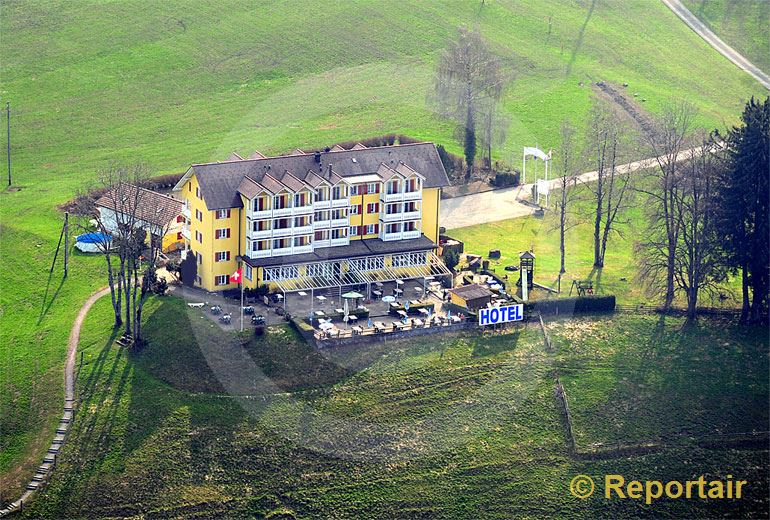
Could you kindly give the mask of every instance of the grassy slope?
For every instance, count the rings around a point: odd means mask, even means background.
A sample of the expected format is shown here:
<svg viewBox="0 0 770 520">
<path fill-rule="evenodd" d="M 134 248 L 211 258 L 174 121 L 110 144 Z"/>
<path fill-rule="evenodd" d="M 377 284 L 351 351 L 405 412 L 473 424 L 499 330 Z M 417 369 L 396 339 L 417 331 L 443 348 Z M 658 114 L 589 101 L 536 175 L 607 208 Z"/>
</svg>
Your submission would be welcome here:
<svg viewBox="0 0 770 520">
<path fill-rule="evenodd" d="M 764 71 L 770 70 L 770 32 L 768 28 L 770 24 L 770 4 L 765 0 L 684 0 L 684 4 L 703 22 L 723 40 Z"/>
<path fill-rule="evenodd" d="M 708 451 L 684 444 L 654 455 L 609 461 L 579 462 L 569 459 L 549 373 L 554 363 L 570 372 L 566 382 L 575 401 L 576 425 L 591 426 L 583 414 L 594 414 L 592 407 L 616 399 L 612 387 L 626 388 L 643 376 L 612 370 L 614 358 L 647 356 L 648 346 L 626 341 L 625 332 L 632 327 L 641 338 L 656 335 L 658 325 L 646 318 L 616 317 L 603 330 L 608 364 L 594 362 L 583 341 L 591 331 L 582 319 L 574 329 L 553 326 L 560 353 L 552 360 L 543 350 L 540 332 L 533 326 L 504 334 L 428 337 L 418 345 L 399 342 L 320 353 L 300 344 L 289 329 L 271 327 L 270 334 L 249 346 L 250 358 L 291 395 L 261 387 L 241 408 L 233 398 L 199 392 L 205 388 L 218 392 L 206 359 L 213 352 L 222 357 L 239 349 L 231 338 L 176 300 L 151 301 L 147 332 L 156 340 L 138 356 L 116 349 L 103 322 L 110 307 L 101 301 L 87 321 L 81 345 L 87 360 L 78 378 L 83 400 L 72 435 L 50 486 L 28 511 L 29 517 L 124 516 L 146 514 L 168 517 L 261 516 L 282 512 L 303 517 L 469 517 L 508 518 L 522 515 L 540 517 L 631 517 L 658 512 L 685 517 L 763 517 L 767 511 L 767 453 L 748 450 Z M 638 478 L 681 479 L 700 474 L 722 476 L 726 470 L 751 481 L 750 496 L 739 502 L 670 501 L 650 508 L 630 501 L 575 500 L 566 489 L 572 476 L 581 472 L 598 478 L 609 472 Z M 695 421 L 708 433 L 728 419 L 734 429 L 750 428 L 758 418 L 720 407 L 703 416 L 698 409 L 658 407 L 654 416 L 623 407 L 607 420 L 627 421 L 638 436 L 655 430 L 660 420 Z M 728 344 L 695 342 L 675 347 L 699 348 L 703 373 L 722 371 L 720 382 L 736 376 L 768 352 L 753 340 L 738 337 Z M 712 395 L 741 409 L 767 397 L 767 383 L 760 378 L 749 396 L 739 387 L 712 385 Z M 651 391 L 668 388 L 685 393 L 681 371 L 657 370 L 645 372 Z M 323 370 L 322 390 L 302 389 L 313 367 L 333 362 L 340 371 Z M 590 429 L 592 441 L 615 440 L 611 424 L 602 422 Z M 703 332 L 729 333 L 731 326 L 703 324 Z M 170 354 L 178 361 L 173 374 L 162 366 Z M 580 388 L 593 388 L 598 379 L 603 392 L 580 395 Z M 175 324 L 183 332 L 174 338 L 163 331 Z M 677 319 L 662 325 L 672 331 L 682 324 Z M 196 343 L 217 340 L 215 350 Z M 183 377 L 181 373 L 199 374 L 199 382 Z"/>
<path fill-rule="evenodd" d="M 0 29 L 2 35 L 1 96 L 13 102 L 14 183 L 24 189 L 0 195 L 0 406 L 4 420 L 0 433 L 0 488 L 5 496 L 15 491 L 44 451 L 61 396 L 62 369 L 68 329 L 80 303 L 102 282 L 98 260 L 73 257 L 71 278 L 56 292 L 60 278 L 48 279 L 48 268 L 62 222 L 54 207 L 94 180 L 96 170 L 111 161 L 144 161 L 159 172 L 180 171 L 192 162 L 220 159 L 232 150 L 273 152 L 388 132 L 404 132 L 419 138 L 451 142 L 452 126 L 436 118 L 425 102 L 435 58 L 458 24 L 477 25 L 518 73 L 503 101 L 514 122 L 500 156 L 507 159 L 525 144 L 557 145 L 554 132 L 565 115 L 580 121 L 587 111 L 590 90 L 578 84 L 600 79 L 629 83 L 654 113 L 669 96 L 689 97 L 702 109 L 704 126 L 735 120 L 743 100 L 760 91 L 756 84 L 711 50 L 660 4 L 643 2 L 606 4 L 553 0 L 549 2 L 492 2 L 481 10 L 477 4 L 423 2 L 406 10 L 372 2 L 333 4 L 270 2 L 256 8 L 246 2 L 201 4 L 122 2 L 3 4 Z M 550 38 L 545 20 L 554 15 Z M 643 20 L 648 26 L 640 35 L 638 24 Z"/>
</svg>

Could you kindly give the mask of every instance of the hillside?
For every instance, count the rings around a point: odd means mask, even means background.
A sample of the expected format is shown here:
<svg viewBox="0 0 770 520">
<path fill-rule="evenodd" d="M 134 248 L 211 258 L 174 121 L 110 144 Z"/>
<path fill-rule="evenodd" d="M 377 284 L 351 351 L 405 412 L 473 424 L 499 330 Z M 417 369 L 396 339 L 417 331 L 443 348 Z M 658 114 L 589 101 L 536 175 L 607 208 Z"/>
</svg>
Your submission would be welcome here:
<svg viewBox="0 0 770 520">
<path fill-rule="evenodd" d="M 224 158 L 231 150 L 275 152 L 392 132 L 445 143 L 456 152 L 451 124 L 438 118 L 426 104 L 435 60 L 460 23 L 480 28 L 515 78 L 504 95 L 504 107 L 514 121 L 498 157 L 516 163 L 522 145 L 557 147 L 556 130 L 564 116 L 582 124 L 596 80 L 627 84 L 654 114 L 670 96 L 689 99 L 701 109 L 701 125 L 710 127 L 736 121 L 743 102 L 763 89 L 699 39 L 667 9 L 657 2 L 521 1 L 488 1 L 484 4 L 430 0 L 406 8 L 372 1 L 333 3 L 268 1 L 258 7 L 244 1 L 219 2 L 210 6 L 178 2 L 82 2 L 4 3 L 0 15 L 2 99 L 12 101 L 14 189 L 0 196 L 0 375 L 0 491 L 5 497 L 37 461 L 51 435 L 61 396 L 62 368 L 70 323 L 88 294 L 103 284 L 100 260 L 74 255 L 69 278 L 63 281 L 60 266 L 49 276 L 49 269 L 60 231 L 61 215 L 55 208 L 82 187 L 93 185 L 97 170 L 111 162 L 144 162 L 158 172 L 180 172 L 191 163 Z"/>
<path fill-rule="evenodd" d="M 770 4 L 765 0 L 683 0 L 686 7 L 711 29 L 716 34 L 727 43 L 764 71 L 770 71 Z"/>
</svg>

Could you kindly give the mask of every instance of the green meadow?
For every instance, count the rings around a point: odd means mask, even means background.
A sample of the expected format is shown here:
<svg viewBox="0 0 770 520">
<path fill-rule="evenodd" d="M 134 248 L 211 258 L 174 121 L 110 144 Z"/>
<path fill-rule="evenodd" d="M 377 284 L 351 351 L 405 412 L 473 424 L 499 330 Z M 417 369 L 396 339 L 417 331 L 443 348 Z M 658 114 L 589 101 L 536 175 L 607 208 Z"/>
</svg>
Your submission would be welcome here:
<svg viewBox="0 0 770 520">
<path fill-rule="evenodd" d="M 626 82 L 654 115 L 670 97 L 690 99 L 702 112 L 698 124 L 708 128 L 736 122 L 744 101 L 763 90 L 698 38 L 662 5 L 654 2 L 500 1 L 475 3 L 428 1 L 405 8 L 398 3 L 369 1 L 334 3 L 268 1 L 257 6 L 245 1 L 202 3 L 124 1 L 4 3 L 0 18 L 0 99 L 12 105 L 13 189 L 0 193 L 0 432 L 0 492 L 4 498 L 18 493 L 41 458 L 52 436 L 63 393 L 63 366 L 70 325 L 86 296 L 104 284 L 100 259 L 73 254 L 68 278 L 64 281 L 60 263 L 49 273 L 63 218 L 57 208 L 80 189 L 94 186 L 98 170 L 112 163 L 144 163 L 156 173 L 182 172 L 192 163 L 223 159 L 230 151 L 276 153 L 299 147 L 309 148 L 386 133 L 400 133 L 445 144 L 457 153 L 452 124 L 438 117 L 428 101 L 434 63 L 458 25 L 477 27 L 491 43 L 512 75 L 502 103 L 512 122 L 506 141 L 496 153 L 498 159 L 517 164 L 521 146 L 558 147 L 557 128 L 567 116 L 583 127 L 594 81 Z"/>
<path fill-rule="evenodd" d="M 499 332 L 487 331 L 424 337 L 420 342 L 400 340 L 321 352 L 307 345 L 288 327 L 269 327 L 266 335 L 243 341 L 225 332 L 174 297 L 151 300 L 146 331 L 151 343 L 141 352 L 129 353 L 117 346 L 107 320 L 110 303 L 100 300 L 87 319 L 81 343 L 85 361 L 77 373 L 82 402 L 69 441 L 50 484 L 25 512 L 26 518 L 121 517 L 207 518 L 218 517 L 492 518 L 531 517 L 628 517 L 676 515 L 683 517 L 766 517 L 768 506 L 767 450 L 750 447 L 708 449 L 697 441 L 755 429 L 767 420 L 767 331 L 741 328 L 731 323 L 703 320 L 695 329 L 683 329 L 683 319 L 625 315 L 549 322 L 555 351 L 548 353 L 536 322 Z M 665 500 L 649 506 L 637 500 L 576 499 L 569 494 L 569 482 L 577 473 L 592 476 L 600 487 L 606 473 L 641 479 L 725 478 L 726 473 L 750 482 L 741 501 Z M 559 370 L 569 396 L 576 433 L 583 448 L 595 443 L 667 441 L 665 449 L 644 455 L 583 461 L 570 457 L 563 417 L 555 397 L 552 370 Z"/>
<path fill-rule="evenodd" d="M 764 71 L 770 70 L 770 32 L 768 28 L 770 24 L 770 4 L 765 0 L 684 0 L 684 5 L 723 40 Z"/>
</svg>

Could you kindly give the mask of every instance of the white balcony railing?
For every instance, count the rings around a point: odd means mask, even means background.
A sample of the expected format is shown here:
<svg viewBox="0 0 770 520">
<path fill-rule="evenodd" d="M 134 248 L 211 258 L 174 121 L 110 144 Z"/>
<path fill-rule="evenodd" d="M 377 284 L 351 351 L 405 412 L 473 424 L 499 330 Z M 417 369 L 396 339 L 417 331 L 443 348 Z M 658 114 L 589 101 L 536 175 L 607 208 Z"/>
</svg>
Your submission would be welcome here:
<svg viewBox="0 0 770 520">
<path fill-rule="evenodd" d="M 277 228 L 273 230 L 272 236 L 275 237 L 281 237 L 290 236 L 294 234 L 294 228 L 290 227 L 286 227 L 288 228 Z"/>
<path fill-rule="evenodd" d="M 402 238 L 402 233 L 400 232 L 389 233 L 387 232 L 382 232 L 380 238 L 381 240 L 386 241 L 390 241 L 401 240 Z"/>
<path fill-rule="evenodd" d="M 313 225 L 309 224 L 304 226 L 299 226 L 291 228 L 293 236 L 294 235 L 306 235 L 312 233 L 313 229 Z"/>
<path fill-rule="evenodd" d="M 285 208 L 277 209 L 272 210 L 274 218 L 275 217 L 288 216 L 292 214 L 293 208 L 289 207 Z"/>
<path fill-rule="evenodd" d="M 399 192 L 397 193 L 386 193 L 384 191 L 381 195 L 381 200 L 385 202 L 393 202 L 402 201 L 404 198 L 404 193 Z"/>
<path fill-rule="evenodd" d="M 415 220 L 420 219 L 421 215 L 421 210 L 416 210 L 418 211 L 410 211 L 401 213 L 402 219 L 407 220 Z"/>
<path fill-rule="evenodd" d="M 256 239 L 263 238 L 268 238 L 272 236 L 272 230 L 270 229 L 266 229 L 268 230 L 263 230 L 251 231 L 247 233 L 248 238 Z"/>
<path fill-rule="evenodd" d="M 188 240 L 190 240 L 191 236 L 189 228 L 185 227 L 184 227 L 181 232 L 183 237 Z"/>
<path fill-rule="evenodd" d="M 189 206 L 184 206 L 182 210 L 182 215 L 189 219 L 191 218 L 191 211 Z"/>
<path fill-rule="evenodd" d="M 321 221 L 314 221 L 313 224 L 313 228 L 317 230 L 320 229 L 325 229 L 330 227 L 330 220 L 323 220 Z"/>
<path fill-rule="evenodd" d="M 331 206 L 331 201 L 329 200 L 326 200 L 322 201 L 317 201 L 313 203 L 313 208 L 316 209 L 323 209 L 330 208 Z"/>
<path fill-rule="evenodd" d="M 320 240 L 314 240 L 313 243 L 313 247 L 316 248 L 328 247 L 331 245 L 329 239 L 324 239 Z"/>
<path fill-rule="evenodd" d="M 401 233 L 402 237 L 401 238 L 405 240 L 408 239 L 413 239 L 418 238 L 421 236 L 421 232 L 418 228 L 417 230 L 404 231 Z"/>
<path fill-rule="evenodd" d="M 271 249 L 267 249 L 265 250 L 252 251 L 250 255 L 252 259 L 253 258 L 259 258 L 270 257 L 271 255 Z"/>
<path fill-rule="evenodd" d="M 292 248 L 293 252 L 292 254 L 299 254 L 308 253 L 312 252 L 313 248 L 312 244 L 307 244 L 309 245 L 299 246 L 295 246 Z"/>
<path fill-rule="evenodd" d="M 406 200 L 418 200 L 422 199 L 422 190 L 414 190 L 416 191 L 407 192 L 403 193 L 403 199 Z"/>
<path fill-rule="evenodd" d="M 264 218 L 268 218 L 272 216 L 273 214 L 272 210 L 268 209 L 266 210 L 256 210 L 251 212 L 251 218 L 257 219 Z"/>
<path fill-rule="evenodd" d="M 313 212 L 314 208 L 312 204 L 308 204 L 310 205 L 299 206 L 295 206 L 293 209 L 292 213 L 295 215 L 308 214 Z"/>
<path fill-rule="evenodd" d="M 345 207 L 349 206 L 349 202 L 348 198 L 344 198 L 340 199 L 335 199 L 331 201 L 331 206 L 335 208 L 341 207 Z"/>
<path fill-rule="evenodd" d="M 349 237 L 344 237 L 346 238 L 331 239 L 330 242 L 330 246 L 342 246 L 349 245 Z"/>
<path fill-rule="evenodd" d="M 380 214 L 380 220 L 384 221 L 385 222 L 392 222 L 402 220 L 404 215 L 401 211 L 397 213 L 390 213 Z"/>
<path fill-rule="evenodd" d="M 343 226 L 347 227 L 349 222 L 347 216 L 346 218 L 340 219 L 333 219 L 329 222 L 331 222 L 331 227 L 339 227 Z"/>
</svg>

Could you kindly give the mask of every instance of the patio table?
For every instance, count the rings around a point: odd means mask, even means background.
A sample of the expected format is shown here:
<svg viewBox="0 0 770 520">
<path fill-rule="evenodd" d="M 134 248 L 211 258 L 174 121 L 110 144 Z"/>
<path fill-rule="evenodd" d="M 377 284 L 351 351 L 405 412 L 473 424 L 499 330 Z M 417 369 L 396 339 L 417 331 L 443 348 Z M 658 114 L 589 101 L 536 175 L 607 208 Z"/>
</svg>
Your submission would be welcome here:
<svg viewBox="0 0 770 520">
<path fill-rule="evenodd" d="M 428 314 L 429 316 L 429 311 L 425 308 L 420 308 L 418 309 L 420 313 L 427 316 Z"/>
<path fill-rule="evenodd" d="M 382 292 L 378 290 L 373 290 L 372 293 L 375 297 L 379 297 L 378 298 L 382 296 Z"/>
<path fill-rule="evenodd" d="M 351 330 L 352 330 L 355 335 L 360 335 L 364 332 L 363 331 L 362 327 L 358 326 L 353 326 Z"/>
<path fill-rule="evenodd" d="M 325 313 L 323 311 L 319 310 L 315 311 L 314 310 L 314 315 L 318 317 L 324 317 L 325 315 Z"/>
<path fill-rule="evenodd" d="M 413 324 L 413 327 L 423 327 L 424 324 L 422 320 L 418 318 L 416 318 L 412 320 Z"/>
<path fill-rule="evenodd" d="M 335 309 L 335 312 L 340 314 L 344 314 L 344 310 L 340 308 L 336 308 L 338 309 Z"/>
<path fill-rule="evenodd" d="M 307 293 L 303 291 L 299 291 L 298 294 L 300 296 L 307 296 Z"/>
</svg>

